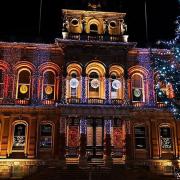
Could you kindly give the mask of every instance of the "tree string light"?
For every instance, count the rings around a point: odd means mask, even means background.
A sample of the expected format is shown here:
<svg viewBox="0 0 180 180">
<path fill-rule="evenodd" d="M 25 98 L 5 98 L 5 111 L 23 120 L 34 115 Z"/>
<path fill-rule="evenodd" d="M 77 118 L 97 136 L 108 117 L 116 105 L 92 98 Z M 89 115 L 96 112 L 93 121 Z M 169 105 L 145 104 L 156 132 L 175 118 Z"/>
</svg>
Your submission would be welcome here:
<svg viewBox="0 0 180 180">
<path fill-rule="evenodd" d="M 163 102 L 168 106 L 170 111 L 173 113 L 175 118 L 180 120 L 180 16 L 177 16 L 175 23 L 176 25 L 175 34 L 175 38 L 169 41 L 159 41 L 158 44 L 160 44 L 166 47 L 168 49 L 162 53 L 160 50 L 158 55 L 153 54 L 154 64 L 155 68 L 155 72 L 157 72 L 157 80 L 155 89 L 156 89 L 157 96 L 159 96 L 162 102 Z M 167 86 L 165 90 L 162 86 L 162 82 L 163 83 Z M 168 91 L 168 87 L 170 88 Z"/>
</svg>

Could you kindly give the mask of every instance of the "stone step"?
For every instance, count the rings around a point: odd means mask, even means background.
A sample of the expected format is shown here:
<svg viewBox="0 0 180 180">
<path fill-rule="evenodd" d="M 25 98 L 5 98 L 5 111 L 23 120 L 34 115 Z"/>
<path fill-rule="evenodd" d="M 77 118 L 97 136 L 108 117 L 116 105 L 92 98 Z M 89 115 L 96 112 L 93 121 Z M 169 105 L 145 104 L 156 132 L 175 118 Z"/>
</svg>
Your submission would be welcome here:
<svg viewBox="0 0 180 180">
<path fill-rule="evenodd" d="M 90 162 L 87 163 L 90 165 L 97 165 L 104 166 L 105 162 L 104 164 L 104 159 L 92 158 Z"/>
</svg>

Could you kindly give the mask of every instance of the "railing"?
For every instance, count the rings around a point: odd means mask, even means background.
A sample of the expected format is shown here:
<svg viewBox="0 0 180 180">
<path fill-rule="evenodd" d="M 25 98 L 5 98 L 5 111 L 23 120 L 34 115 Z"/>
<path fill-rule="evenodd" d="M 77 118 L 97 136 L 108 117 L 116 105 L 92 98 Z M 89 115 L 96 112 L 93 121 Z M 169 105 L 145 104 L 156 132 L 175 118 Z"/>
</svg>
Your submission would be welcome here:
<svg viewBox="0 0 180 180">
<path fill-rule="evenodd" d="M 81 40 L 96 41 L 104 41 L 119 42 L 123 42 L 123 36 L 121 35 L 113 35 L 97 34 L 85 34 L 73 33 L 69 33 L 68 35 L 68 39 L 75 40 Z"/>
<path fill-rule="evenodd" d="M 88 98 L 87 101 L 88 104 L 104 104 L 105 100 L 104 99 L 96 98 Z"/>
<path fill-rule="evenodd" d="M 29 99 L 30 100 L 24 99 L 0 99 L 0 105 L 27 105 L 25 106 L 31 105 L 31 103 L 35 105 L 35 104 L 46 105 L 55 105 L 56 101 L 54 100 L 44 100 L 38 101 L 38 102 L 34 104 L 34 102 Z M 97 98 L 90 98 L 84 99 L 83 103 L 81 98 L 71 97 L 73 98 L 67 98 L 66 101 L 67 104 L 97 104 L 101 105 L 105 104 L 106 100 L 105 99 Z M 169 105 L 163 102 L 156 102 L 153 106 L 148 104 L 144 102 L 131 102 L 130 106 L 139 108 L 142 107 L 146 107 L 163 108 L 167 108 L 168 106 Z M 112 105 L 119 105 L 125 107 L 127 107 L 126 106 L 123 99 L 110 99 L 107 104 Z"/>
<path fill-rule="evenodd" d="M 121 99 L 111 99 L 110 102 L 111 104 L 116 105 L 122 105 L 123 104 L 123 100 Z"/>
<path fill-rule="evenodd" d="M 80 40 L 80 34 L 73 33 L 69 33 L 68 38 L 69 39 L 76 40 Z"/>
<path fill-rule="evenodd" d="M 81 103 L 81 99 L 79 98 L 67 98 L 67 103 L 70 104 L 80 104 Z"/>
<path fill-rule="evenodd" d="M 88 37 L 88 41 L 98 41 L 96 40 L 100 41 L 103 41 L 104 40 L 103 35 L 92 35 L 88 34 L 87 39 Z"/>
<path fill-rule="evenodd" d="M 157 104 L 156 104 L 158 108 L 163 108 L 168 107 L 166 106 L 168 105 L 163 102 L 157 102 Z"/>
<path fill-rule="evenodd" d="M 43 100 L 40 102 L 44 105 L 54 105 L 55 104 L 55 100 Z"/>
<path fill-rule="evenodd" d="M 82 103 L 80 98 L 67 98 L 67 104 L 104 104 L 105 102 L 105 100 L 100 98 L 90 98 L 86 99 L 84 103 Z"/>
<path fill-rule="evenodd" d="M 30 104 L 30 100 L 20 99 L 16 99 L 15 102 L 15 104 L 20 105 L 29 105 Z"/>
<path fill-rule="evenodd" d="M 132 105 L 135 107 L 143 107 L 145 104 L 145 102 L 132 102 Z"/>
</svg>

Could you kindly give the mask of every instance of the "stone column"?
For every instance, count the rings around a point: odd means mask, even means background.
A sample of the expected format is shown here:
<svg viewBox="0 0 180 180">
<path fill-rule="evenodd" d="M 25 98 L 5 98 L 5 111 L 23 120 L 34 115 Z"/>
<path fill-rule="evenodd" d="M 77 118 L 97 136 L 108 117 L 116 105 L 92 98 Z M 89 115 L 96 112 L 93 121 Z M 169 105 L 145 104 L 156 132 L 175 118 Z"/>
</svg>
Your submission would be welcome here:
<svg viewBox="0 0 180 180">
<path fill-rule="evenodd" d="M 60 119 L 60 123 L 58 124 L 60 124 L 60 128 L 59 141 L 59 154 L 60 166 L 62 167 L 66 167 L 65 154 L 66 140 L 65 136 L 66 126 L 66 119 L 65 117 L 61 117 Z"/>
<path fill-rule="evenodd" d="M 105 128 L 104 126 L 105 130 L 105 147 L 104 154 L 105 166 L 106 166 L 108 167 L 112 165 L 111 149 L 111 120 L 105 120 L 104 124 Z"/>
<path fill-rule="evenodd" d="M 82 82 L 81 95 L 81 103 L 86 103 L 86 78 L 85 74 L 82 74 Z"/>
<path fill-rule="evenodd" d="M 6 98 L 6 102 L 5 103 L 9 104 L 13 104 L 15 101 L 16 95 L 15 97 L 16 92 L 15 94 L 16 91 L 16 87 L 14 90 L 14 94 L 13 91 L 13 86 L 14 86 L 13 82 L 14 82 L 16 86 L 17 80 L 18 79 L 16 79 L 14 74 L 11 72 L 9 72 L 8 75 L 8 83 L 7 96 L 4 98 Z"/>
<path fill-rule="evenodd" d="M 130 79 L 129 79 L 127 70 L 125 70 L 124 77 L 125 81 L 124 94 L 124 105 L 126 106 L 130 105 L 129 95 L 128 91 L 129 93 L 129 88 L 128 87 Z"/>
<path fill-rule="evenodd" d="M 12 149 L 8 148 L 8 140 L 10 133 L 11 129 L 9 128 L 10 126 L 11 121 L 10 116 L 4 115 L 3 117 L 1 114 L 1 129 L 3 133 L 1 139 L 1 145 L 0 154 L 0 158 L 6 158 L 10 156 L 11 150 Z M 12 135 L 9 137 L 12 138 Z"/>
<path fill-rule="evenodd" d="M 59 103 L 59 101 L 61 97 L 61 95 L 62 89 L 60 88 L 62 83 L 62 78 L 59 74 L 56 78 L 56 82 L 55 87 L 56 87 L 55 94 L 55 103 Z"/>
<path fill-rule="evenodd" d="M 36 136 L 37 134 L 37 118 L 36 116 L 32 116 L 31 118 L 30 125 L 31 128 L 29 128 L 29 138 L 28 136 L 29 141 L 28 145 L 27 156 L 29 158 L 35 158 L 36 156 L 36 148 L 37 144 L 35 143 L 37 140 Z"/>
<path fill-rule="evenodd" d="M 86 118 L 81 118 L 80 123 L 80 151 L 79 162 L 79 166 L 82 167 L 86 168 L 87 166 L 87 160 L 86 151 L 87 137 L 86 135 L 87 131 L 87 120 L 84 119 Z"/>
<path fill-rule="evenodd" d="M 160 154 L 160 150 L 161 146 L 159 140 L 158 136 L 159 137 L 157 126 L 158 128 L 158 124 L 156 120 L 155 119 L 151 119 L 151 133 L 150 131 L 151 135 L 151 149 L 152 159 L 159 159 L 161 155 Z"/>
<path fill-rule="evenodd" d="M 127 125 L 125 120 L 123 120 L 122 125 L 122 159 L 125 160 L 126 160 L 126 132 L 127 134 L 129 130 L 130 131 L 129 127 L 128 126 L 126 130 L 126 127 Z"/>
<path fill-rule="evenodd" d="M 133 159 L 133 144 L 131 130 L 131 123 L 129 119 L 126 119 L 125 122 L 125 130 L 126 134 L 125 139 L 126 143 L 125 141 L 126 158 L 127 160 L 132 159 Z"/>
<path fill-rule="evenodd" d="M 62 86 L 61 93 L 61 103 L 64 103 L 62 104 L 66 103 L 67 99 L 67 86 L 66 88 L 67 84 L 66 82 L 67 78 L 66 68 L 64 68 L 63 71 L 62 77 L 62 81 L 61 88 Z"/>
<path fill-rule="evenodd" d="M 105 79 L 105 104 L 110 104 L 109 93 L 110 95 L 110 90 L 109 83 L 110 85 L 109 76 L 108 74 Z"/>
<path fill-rule="evenodd" d="M 39 102 L 39 97 L 40 95 L 38 93 L 38 88 L 40 88 L 40 86 L 38 86 L 38 80 L 39 76 L 37 72 L 33 74 L 32 79 L 32 86 L 33 84 L 32 91 L 32 99 L 31 97 L 32 101 L 31 103 L 35 105 L 37 105 Z M 39 92 L 41 92 L 43 91 L 39 89 Z M 41 97 L 40 98 L 41 100 Z"/>
</svg>

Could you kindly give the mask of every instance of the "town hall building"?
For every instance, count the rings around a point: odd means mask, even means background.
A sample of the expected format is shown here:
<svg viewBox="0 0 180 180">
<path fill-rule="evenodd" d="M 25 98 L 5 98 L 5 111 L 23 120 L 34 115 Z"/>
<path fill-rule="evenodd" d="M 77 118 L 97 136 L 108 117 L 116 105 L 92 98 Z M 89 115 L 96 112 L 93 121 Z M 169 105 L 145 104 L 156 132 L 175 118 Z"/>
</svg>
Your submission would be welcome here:
<svg viewBox="0 0 180 180">
<path fill-rule="evenodd" d="M 137 42 L 128 42 L 127 27 L 124 19 L 127 14 L 118 12 L 104 12 L 99 10 L 101 4 L 89 4 L 89 10 L 76 10 L 62 9 L 63 21 L 62 38 L 56 38 L 54 44 L 21 43 L 9 42 L 0 42 L 0 177 L 9 177 L 24 176 L 35 172 L 39 166 L 56 163 L 61 166 L 73 163 L 85 168 L 94 162 L 100 162 L 109 168 L 115 164 L 125 164 L 133 166 L 142 165 L 148 166 L 153 171 L 164 173 L 173 171 L 173 167 L 179 164 L 180 152 L 180 122 L 176 121 L 155 89 L 156 84 L 160 85 L 163 92 L 168 98 L 175 98 L 172 86 L 163 82 L 157 82 L 157 73 L 153 70 L 151 53 L 161 57 L 165 49 L 151 49 L 136 48 Z M 172 58 L 170 53 L 165 55 L 165 59 Z"/>
</svg>

